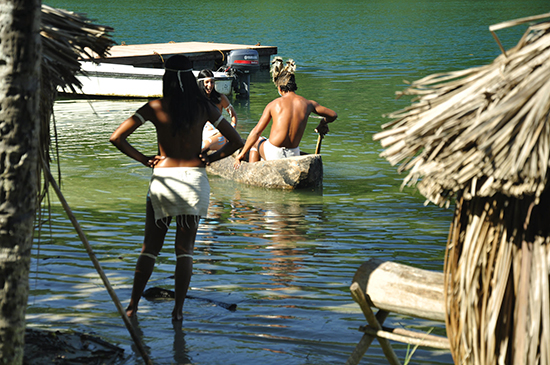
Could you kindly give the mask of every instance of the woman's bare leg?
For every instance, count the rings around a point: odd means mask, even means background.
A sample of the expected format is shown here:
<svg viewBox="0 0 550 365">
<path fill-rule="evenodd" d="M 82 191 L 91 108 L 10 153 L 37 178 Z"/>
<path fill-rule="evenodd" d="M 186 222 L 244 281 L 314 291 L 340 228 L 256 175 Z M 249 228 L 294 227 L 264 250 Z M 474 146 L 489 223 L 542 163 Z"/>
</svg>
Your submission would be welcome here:
<svg viewBox="0 0 550 365">
<path fill-rule="evenodd" d="M 260 156 L 256 148 L 254 147 L 250 150 L 249 155 L 249 162 L 252 163 L 260 161 Z"/>
<path fill-rule="evenodd" d="M 177 260 L 175 272 L 175 305 L 172 314 L 172 319 L 178 321 L 183 319 L 183 307 L 185 299 L 189 286 L 192 274 L 193 264 L 193 255 L 194 245 L 199 223 L 200 217 L 187 215 L 177 217 L 177 227 L 175 249 Z"/>
<path fill-rule="evenodd" d="M 267 140 L 263 137 L 260 137 L 251 149 L 249 153 L 249 163 L 258 162 L 263 158 L 264 158 L 263 147 L 263 143 Z"/>
<path fill-rule="evenodd" d="M 227 142 L 226 138 L 222 135 L 222 134 L 218 133 L 204 140 L 203 139 L 202 150 L 208 149 L 212 151 L 216 151 L 222 148 Z"/>
<path fill-rule="evenodd" d="M 131 317 L 137 312 L 139 302 L 148 281 L 153 271 L 156 258 L 162 248 L 170 219 L 169 217 L 166 224 L 160 222 L 157 227 L 154 217 L 154 212 L 150 201 L 148 198 L 146 209 L 146 219 L 144 241 L 141 253 L 137 261 L 134 276 L 134 280 L 130 302 L 126 310 L 126 314 Z"/>
</svg>

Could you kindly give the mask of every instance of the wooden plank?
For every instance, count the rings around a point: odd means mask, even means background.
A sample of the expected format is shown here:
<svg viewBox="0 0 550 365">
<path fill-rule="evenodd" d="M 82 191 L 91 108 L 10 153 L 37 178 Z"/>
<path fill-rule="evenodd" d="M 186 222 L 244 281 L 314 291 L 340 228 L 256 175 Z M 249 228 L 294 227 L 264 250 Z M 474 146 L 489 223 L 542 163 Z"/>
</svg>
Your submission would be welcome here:
<svg viewBox="0 0 550 365">
<path fill-rule="evenodd" d="M 443 273 L 424 270 L 405 265 L 392 262 L 386 262 L 375 259 L 370 259 L 362 264 L 354 276 L 352 285 L 357 284 L 370 302 L 371 305 L 382 310 L 416 317 L 444 322 L 445 316 Z"/>
</svg>

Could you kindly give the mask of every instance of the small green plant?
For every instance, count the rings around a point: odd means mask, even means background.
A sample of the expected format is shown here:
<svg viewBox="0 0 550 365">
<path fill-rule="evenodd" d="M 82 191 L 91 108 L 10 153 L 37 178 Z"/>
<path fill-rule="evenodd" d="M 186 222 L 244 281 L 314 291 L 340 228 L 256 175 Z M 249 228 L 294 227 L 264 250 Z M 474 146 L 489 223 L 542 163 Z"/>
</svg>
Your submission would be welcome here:
<svg viewBox="0 0 550 365">
<path fill-rule="evenodd" d="M 411 352 L 411 350 L 410 348 L 411 344 L 408 344 L 407 347 L 407 353 L 405 358 L 404 365 L 408 365 L 411 360 L 414 353 L 417 349 L 419 346 L 419 344 L 415 345 Z M 434 327 L 432 327 L 428 332 L 427 330 L 426 336 L 430 334 L 434 329 Z"/>
</svg>

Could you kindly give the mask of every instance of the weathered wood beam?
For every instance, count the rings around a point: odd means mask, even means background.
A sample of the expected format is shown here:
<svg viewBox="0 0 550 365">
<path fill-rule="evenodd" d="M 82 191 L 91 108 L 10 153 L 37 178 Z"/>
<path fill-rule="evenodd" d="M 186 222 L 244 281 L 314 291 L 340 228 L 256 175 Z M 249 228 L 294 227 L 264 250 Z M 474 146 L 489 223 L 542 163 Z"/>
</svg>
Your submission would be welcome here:
<svg viewBox="0 0 550 365">
<path fill-rule="evenodd" d="M 430 271 L 392 262 L 386 262 L 375 259 L 371 259 L 364 262 L 356 272 L 352 285 L 357 284 L 370 302 L 369 305 L 373 306 L 382 310 L 408 315 L 414 317 L 445 322 L 445 315 L 443 273 Z"/>
</svg>

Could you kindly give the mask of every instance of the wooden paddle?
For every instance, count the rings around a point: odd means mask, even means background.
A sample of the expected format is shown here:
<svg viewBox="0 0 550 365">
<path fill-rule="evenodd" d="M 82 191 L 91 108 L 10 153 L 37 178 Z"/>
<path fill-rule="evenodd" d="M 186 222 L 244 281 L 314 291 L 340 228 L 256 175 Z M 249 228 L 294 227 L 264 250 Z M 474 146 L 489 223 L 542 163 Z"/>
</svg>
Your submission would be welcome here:
<svg viewBox="0 0 550 365">
<path fill-rule="evenodd" d="M 175 293 L 173 290 L 156 287 L 151 287 L 143 292 L 142 296 L 148 300 L 152 300 L 161 299 L 161 300 L 168 299 L 175 299 Z M 194 296 L 187 294 L 186 298 L 206 301 L 214 304 L 219 307 L 226 309 L 230 311 L 236 311 L 238 305 L 234 303 L 228 303 L 204 297 L 200 296 Z"/>
<path fill-rule="evenodd" d="M 322 140 L 324 136 L 320 134 L 319 133 L 317 143 L 315 151 L 315 154 L 319 154 L 320 153 Z"/>
<path fill-rule="evenodd" d="M 315 151 L 315 154 L 319 154 L 320 153 L 322 140 L 325 137 L 319 133 L 319 134 Z M 322 119 L 323 117 L 315 115 L 310 115 L 311 118 Z M 314 131 L 317 132 L 317 130 Z"/>
</svg>

